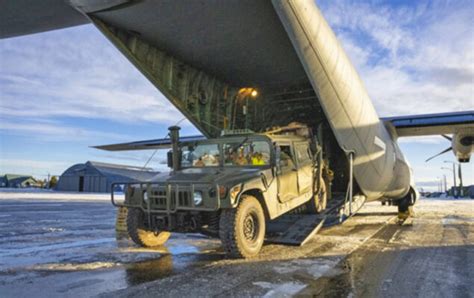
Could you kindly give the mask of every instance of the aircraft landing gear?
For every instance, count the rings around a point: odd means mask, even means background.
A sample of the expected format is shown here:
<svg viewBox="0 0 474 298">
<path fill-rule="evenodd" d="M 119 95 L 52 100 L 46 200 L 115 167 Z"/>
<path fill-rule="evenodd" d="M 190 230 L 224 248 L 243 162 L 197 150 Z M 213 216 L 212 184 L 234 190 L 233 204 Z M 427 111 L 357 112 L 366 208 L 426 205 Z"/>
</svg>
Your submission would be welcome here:
<svg viewBox="0 0 474 298">
<path fill-rule="evenodd" d="M 403 224 L 407 219 L 414 216 L 413 205 L 415 204 L 416 198 L 415 194 L 411 190 L 404 198 L 398 201 L 398 220 L 399 224 Z"/>
</svg>

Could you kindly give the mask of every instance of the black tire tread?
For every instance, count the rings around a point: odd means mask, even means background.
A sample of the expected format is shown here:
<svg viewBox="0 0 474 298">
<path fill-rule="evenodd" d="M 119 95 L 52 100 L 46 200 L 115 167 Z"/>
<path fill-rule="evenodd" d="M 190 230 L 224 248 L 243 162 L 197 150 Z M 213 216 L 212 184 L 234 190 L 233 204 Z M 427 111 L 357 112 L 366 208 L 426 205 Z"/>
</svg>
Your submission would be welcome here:
<svg viewBox="0 0 474 298">
<path fill-rule="evenodd" d="M 139 223 L 138 225 L 139 219 L 138 210 L 134 208 L 130 208 L 129 207 L 126 221 L 127 225 L 127 230 L 128 234 L 134 243 L 135 243 L 141 246 L 145 246 L 145 245 L 141 240 L 138 234 Z"/>
<path fill-rule="evenodd" d="M 221 240 L 224 250 L 226 254 L 234 258 L 242 258 L 243 256 L 237 245 L 237 241 L 235 241 L 236 230 L 234 225 L 236 217 L 236 209 L 227 209 L 222 211 L 220 219 L 220 223 L 219 236 Z"/>
<path fill-rule="evenodd" d="M 222 210 L 219 223 L 219 236 L 221 240 L 224 250 L 229 257 L 234 258 L 250 258 L 255 256 L 253 255 L 249 255 L 241 245 L 239 245 L 239 241 L 237 240 L 238 226 L 236 223 L 236 220 L 239 216 L 240 212 L 242 212 L 243 208 L 238 208 L 226 209 Z M 247 201 L 254 200 L 261 206 L 259 201 L 254 197 L 250 195 L 242 195 L 239 205 L 246 204 Z M 263 207 L 262 210 L 263 213 Z"/>
</svg>

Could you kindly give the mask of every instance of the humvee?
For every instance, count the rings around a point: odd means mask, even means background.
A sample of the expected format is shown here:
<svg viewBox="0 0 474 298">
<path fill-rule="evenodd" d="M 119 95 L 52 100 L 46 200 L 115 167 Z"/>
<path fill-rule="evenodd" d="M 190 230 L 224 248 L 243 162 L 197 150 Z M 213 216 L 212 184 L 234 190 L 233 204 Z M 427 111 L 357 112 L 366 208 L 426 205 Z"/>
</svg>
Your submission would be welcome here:
<svg viewBox="0 0 474 298">
<path fill-rule="evenodd" d="M 248 131 L 236 131 L 228 132 L 217 138 L 194 141 L 180 141 L 179 136 L 179 127 L 170 127 L 172 150 L 168 152 L 168 164 L 173 170 L 168 173 L 159 174 L 150 181 L 128 184 L 125 188 L 125 201 L 119 204 L 112 199 L 115 205 L 128 207 L 127 230 L 130 237 L 137 245 L 148 247 L 163 245 L 169 237 L 171 232 L 187 233 L 196 232 L 220 238 L 225 251 L 229 256 L 248 258 L 258 255 L 264 242 L 267 223 L 293 210 L 300 208 L 305 212 L 316 213 L 323 212 L 327 203 L 326 182 L 323 173 L 324 168 L 321 146 L 308 128 L 302 125 L 293 124 L 289 126 L 275 129 L 262 133 L 255 133 Z"/>
</svg>

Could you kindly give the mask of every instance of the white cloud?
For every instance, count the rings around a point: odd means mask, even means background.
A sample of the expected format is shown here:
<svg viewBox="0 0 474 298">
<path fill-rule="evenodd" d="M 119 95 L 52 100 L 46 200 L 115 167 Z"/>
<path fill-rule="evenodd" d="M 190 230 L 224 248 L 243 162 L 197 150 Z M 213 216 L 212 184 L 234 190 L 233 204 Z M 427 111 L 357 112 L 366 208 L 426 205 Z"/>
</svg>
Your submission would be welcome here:
<svg viewBox="0 0 474 298">
<path fill-rule="evenodd" d="M 370 4 L 357 1 L 341 0 L 337 1 L 320 1 L 325 15 L 341 40 L 344 47 L 355 64 L 380 115 L 385 116 L 468 110 L 474 108 L 474 101 L 472 97 L 474 85 L 474 40 L 472 30 L 473 9 L 465 9 L 470 6 L 468 1 L 453 2 L 441 1 L 434 3 L 418 2 L 411 4 L 410 9 L 404 6 L 391 6 L 377 1 Z"/>
<path fill-rule="evenodd" d="M 90 130 L 79 127 L 65 125 L 60 122 L 48 121 L 49 122 L 33 121 L 9 121 L 3 118 L 0 122 L 0 131 L 4 134 L 21 136 L 39 139 L 39 140 L 53 142 L 62 142 L 66 141 L 70 142 L 91 141 L 97 141 L 103 139 L 107 139 L 120 140 L 124 141 L 133 139 L 133 137 L 131 136 L 118 133 L 98 131 L 99 130 Z"/>
<path fill-rule="evenodd" d="M 62 117 L 75 117 L 101 119 L 131 123 L 142 122 L 164 124 L 172 124 L 183 117 L 179 111 L 150 83 L 114 48 L 91 26 L 84 26 L 65 30 L 49 32 L 38 35 L 2 40 L 0 44 L 0 87 L 2 91 L 0 99 L 0 116 L 53 118 Z M 187 121 L 184 125 L 191 125 Z"/>
<path fill-rule="evenodd" d="M 446 139 L 441 136 L 417 136 L 415 137 L 402 137 L 398 139 L 399 144 L 400 143 L 412 143 L 431 144 L 443 144 L 450 145 L 451 143 Z"/>
</svg>

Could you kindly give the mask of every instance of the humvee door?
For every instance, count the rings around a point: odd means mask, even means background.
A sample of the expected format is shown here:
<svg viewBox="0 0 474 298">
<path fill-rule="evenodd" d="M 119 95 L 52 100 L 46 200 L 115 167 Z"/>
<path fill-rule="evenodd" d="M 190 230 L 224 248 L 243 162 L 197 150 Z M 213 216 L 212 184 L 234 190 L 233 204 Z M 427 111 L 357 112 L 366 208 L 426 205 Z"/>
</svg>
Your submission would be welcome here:
<svg viewBox="0 0 474 298">
<path fill-rule="evenodd" d="M 280 171 L 277 179 L 278 183 L 278 198 L 280 202 L 285 202 L 290 200 L 298 196 L 298 179 L 297 170 L 290 144 L 278 144 L 280 149 L 279 164 Z"/>
<path fill-rule="evenodd" d="M 313 183 L 313 164 L 309 147 L 307 142 L 303 142 L 299 143 L 295 143 L 294 148 L 298 171 L 297 170 L 298 181 L 299 195 L 302 195 L 307 192 L 312 191 Z"/>
</svg>

